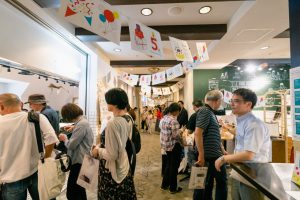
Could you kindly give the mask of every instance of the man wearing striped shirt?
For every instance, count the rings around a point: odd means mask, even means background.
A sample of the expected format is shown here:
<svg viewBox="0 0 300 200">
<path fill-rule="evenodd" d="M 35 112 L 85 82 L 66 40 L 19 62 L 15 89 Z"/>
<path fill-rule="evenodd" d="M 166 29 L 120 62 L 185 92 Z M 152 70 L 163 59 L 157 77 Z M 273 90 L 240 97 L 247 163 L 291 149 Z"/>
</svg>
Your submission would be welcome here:
<svg viewBox="0 0 300 200">
<path fill-rule="evenodd" d="M 214 113 L 214 111 L 218 110 L 222 102 L 223 96 L 221 92 L 217 90 L 212 90 L 207 93 L 205 97 L 205 106 L 201 107 L 198 112 L 196 122 L 195 136 L 195 140 L 198 151 L 198 161 L 195 163 L 201 166 L 207 166 L 208 168 L 205 185 L 205 189 L 198 189 L 194 190 L 193 200 L 204 199 L 202 200 L 212 199 L 212 192 L 214 183 L 214 179 L 216 179 L 216 185 L 215 200 L 227 200 L 227 178 L 226 169 L 224 164 L 219 172 L 215 169 L 214 163 L 219 157 L 226 153 L 221 143 L 221 139 L 218 121 Z"/>
</svg>

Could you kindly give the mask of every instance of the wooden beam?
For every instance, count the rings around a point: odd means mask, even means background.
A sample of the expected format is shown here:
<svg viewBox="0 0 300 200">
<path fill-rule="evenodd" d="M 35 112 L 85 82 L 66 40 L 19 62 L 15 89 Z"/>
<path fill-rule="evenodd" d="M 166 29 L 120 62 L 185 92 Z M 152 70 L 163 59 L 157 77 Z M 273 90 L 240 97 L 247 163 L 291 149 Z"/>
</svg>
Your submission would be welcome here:
<svg viewBox="0 0 300 200">
<path fill-rule="evenodd" d="M 129 5 L 146 4 L 160 4 L 177 3 L 192 3 L 203 2 L 207 3 L 212 2 L 222 2 L 239 1 L 256 1 L 254 0 L 183 0 L 185 1 L 181 0 L 104 0 L 108 3 L 112 5 Z"/>
<path fill-rule="evenodd" d="M 168 67 L 176 65 L 180 63 L 180 61 L 174 60 L 131 60 L 125 61 L 121 60 L 123 61 L 110 61 L 110 65 L 113 67 L 121 68 L 130 67 L 152 67 L 156 66 L 163 67 Z"/>
<path fill-rule="evenodd" d="M 149 26 L 159 32 L 163 41 L 168 41 L 170 36 L 180 39 L 185 40 L 218 40 L 222 38 L 226 34 L 227 30 L 227 24 L 212 24 L 210 25 L 177 25 L 155 26 Z M 75 35 L 81 40 L 85 42 L 89 42 L 93 41 L 97 42 L 103 42 L 108 40 L 91 32 L 85 29 L 81 28 L 75 28 Z M 127 27 L 122 27 L 121 32 L 121 41 L 130 41 L 129 28 Z"/>
</svg>

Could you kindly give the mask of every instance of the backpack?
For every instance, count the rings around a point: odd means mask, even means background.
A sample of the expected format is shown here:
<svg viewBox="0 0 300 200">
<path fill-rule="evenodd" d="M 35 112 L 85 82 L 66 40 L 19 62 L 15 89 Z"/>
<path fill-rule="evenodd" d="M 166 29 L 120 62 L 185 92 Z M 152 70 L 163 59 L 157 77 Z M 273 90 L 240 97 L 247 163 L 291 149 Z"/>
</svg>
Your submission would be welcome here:
<svg viewBox="0 0 300 200">
<path fill-rule="evenodd" d="M 133 120 L 129 115 L 125 115 L 121 117 L 125 118 L 128 123 L 130 119 L 132 122 L 132 139 L 131 139 L 134 144 L 136 152 L 136 154 L 138 154 L 141 148 L 141 141 L 140 134 L 136 125 L 137 124 L 134 124 Z"/>
</svg>

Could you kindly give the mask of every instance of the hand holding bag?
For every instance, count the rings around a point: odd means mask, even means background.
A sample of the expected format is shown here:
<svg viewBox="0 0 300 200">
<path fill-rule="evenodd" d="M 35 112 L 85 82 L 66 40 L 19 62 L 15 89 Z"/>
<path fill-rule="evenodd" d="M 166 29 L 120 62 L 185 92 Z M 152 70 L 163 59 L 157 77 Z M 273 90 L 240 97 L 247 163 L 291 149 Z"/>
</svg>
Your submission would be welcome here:
<svg viewBox="0 0 300 200">
<path fill-rule="evenodd" d="M 28 115 L 28 120 L 33 123 L 34 123 L 37 143 L 39 152 L 41 156 L 38 166 L 38 184 L 39 198 L 42 200 L 46 200 L 54 198 L 58 196 L 61 192 L 62 188 L 65 183 L 66 176 L 65 172 L 69 171 L 71 164 L 71 159 L 68 155 L 64 154 L 58 154 L 55 159 L 53 158 L 44 158 L 44 151 L 39 120 L 39 116 L 37 113 L 29 112 Z"/>
<path fill-rule="evenodd" d="M 205 187 L 205 181 L 207 173 L 208 167 L 204 167 L 192 166 L 191 174 L 189 184 L 189 189 L 204 189 Z"/>
</svg>

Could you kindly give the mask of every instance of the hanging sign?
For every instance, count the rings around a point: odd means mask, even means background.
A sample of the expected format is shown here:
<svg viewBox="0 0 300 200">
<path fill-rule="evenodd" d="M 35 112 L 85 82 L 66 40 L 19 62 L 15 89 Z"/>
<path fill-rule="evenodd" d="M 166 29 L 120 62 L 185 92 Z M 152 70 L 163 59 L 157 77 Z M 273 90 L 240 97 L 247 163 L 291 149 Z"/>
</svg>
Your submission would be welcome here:
<svg viewBox="0 0 300 200">
<path fill-rule="evenodd" d="M 141 75 L 140 77 L 139 84 L 140 86 L 145 85 L 151 85 L 151 80 L 152 76 L 150 75 Z"/>
<path fill-rule="evenodd" d="M 171 37 L 169 37 L 171 44 L 176 60 L 181 61 L 186 61 L 193 62 L 193 59 L 188 45 L 186 41 L 181 40 Z"/>
<path fill-rule="evenodd" d="M 159 32 L 153 29 L 148 27 L 143 24 L 136 21 L 129 21 L 129 28 L 130 32 L 131 48 L 134 50 L 139 51 L 151 56 L 163 58 L 163 49 L 160 34 Z"/>
<path fill-rule="evenodd" d="M 167 78 L 167 80 L 171 80 L 182 75 L 183 75 L 183 70 L 181 64 L 179 64 L 166 70 Z"/>
<path fill-rule="evenodd" d="M 163 72 L 159 72 L 152 75 L 152 85 L 155 85 L 166 82 L 165 71 L 161 71 Z"/>
</svg>

